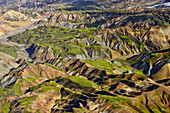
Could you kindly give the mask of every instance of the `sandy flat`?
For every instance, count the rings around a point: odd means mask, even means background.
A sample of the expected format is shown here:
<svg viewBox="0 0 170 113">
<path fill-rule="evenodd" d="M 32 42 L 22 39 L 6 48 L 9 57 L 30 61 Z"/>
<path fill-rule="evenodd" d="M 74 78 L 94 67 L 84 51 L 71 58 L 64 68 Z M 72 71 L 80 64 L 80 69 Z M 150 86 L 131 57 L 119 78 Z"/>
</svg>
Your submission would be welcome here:
<svg viewBox="0 0 170 113">
<path fill-rule="evenodd" d="M 22 25 L 27 25 L 35 23 L 32 21 L 4 21 L 2 22 L 6 22 L 10 24 L 11 25 L 17 25 L 21 26 Z"/>
</svg>

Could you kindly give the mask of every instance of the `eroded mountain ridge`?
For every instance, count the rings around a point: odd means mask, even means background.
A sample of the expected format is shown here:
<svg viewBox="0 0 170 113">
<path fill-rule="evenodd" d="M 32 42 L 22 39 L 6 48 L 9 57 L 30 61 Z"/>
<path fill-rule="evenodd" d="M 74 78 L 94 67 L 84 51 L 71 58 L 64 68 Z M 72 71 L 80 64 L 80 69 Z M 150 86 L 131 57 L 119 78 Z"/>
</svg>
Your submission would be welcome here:
<svg viewBox="0 0 170 113">
<path fill-rule="evenodd" d="M 170 90 L 169 86 L 170 72 L 170 60 L 169 15 L 169 10 L 157 10 L 157 13 L 149 12 L 144 12 L 147 10 L 139 10 L 140 13 L 133 11 L 129 11 L 119 10 L 121 11 L 97 12 L 84 12 L 80 13 L 76 12 L 55 12 L 50 14 L 48 18 L 34 23 L 37 28 L 24 31 L 24 32 L 8 37 L 8 42 L 16 42 L 19 44 L 23 44 L 17 52 L 16 62 L 11 70 L 0 78 L 1 102 L 0 107 L 2 108 L 2 112 L 41 112 L 51 112 L 53 113 L 64 112 L 121 112 L 126 113 L 132 112 L 136 113 L 155 112 L 168 113 L 170 110 Z M 4 62 L 4 58 L 0 60 Z M 13 61 L 7 61 L 13 63 Z"/>
</svg>

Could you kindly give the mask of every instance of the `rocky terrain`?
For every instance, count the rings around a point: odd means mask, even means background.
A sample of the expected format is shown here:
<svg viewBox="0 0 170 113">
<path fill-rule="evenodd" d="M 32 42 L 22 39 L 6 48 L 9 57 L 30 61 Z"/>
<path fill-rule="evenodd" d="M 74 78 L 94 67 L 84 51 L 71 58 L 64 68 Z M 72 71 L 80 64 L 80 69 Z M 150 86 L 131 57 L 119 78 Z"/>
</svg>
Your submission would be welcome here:
<svg viewBox="0 0 170 113">
<path fill-rule="evenodd" d="M 71 10 L 94 10 L 113 9 L 129 9 L 148 8 L 169 8 L 169 0 L 0 0 L 0 5 L 2 8 L 3 9 L 7 8 L 10 9 L 16 9 L 27 10 L 34 9 L 39 10 L 37 9 L 48 10 L 54 10 L 58 9 Z"/>
<path fill-rule="evenodd" d="M 170 25 L 169 17 L 170 10 L 167 8 L 161 10 L 162 6 L 156 9 L 141 8 L 137 8 L 142 3 L 141 7 L 153 6 L 170 2 L 167 0 L 150 0 L 149 2 L 145 0 L 99 0 L 85 1 L 69 0 L 66 2 L 61 0 L 57 1 L 53 0 L 45 0 L 43 7 L 36 11 L 34 10 L 35 15 L 31 15 L 27 11 L 33 12 L 32 8 L 39 8 L 34 4 L 38 2 L 33 0 L 27 1 L 21 0 L 20 3 L 24 13 L 20 13 L 16 11 L 3 10 L 1 14 L 0 37 L 0 113 L 62 113 L 66 112 L 85 113 L 164 113 L 170 113 Z M 36 22 L 21 26 L 15 26 L 5 23 L 5 19 L 12 22 L 25 22 L 34 17 Z M 67 9 L 53 11 L 55 4 L 64 4 L 61 6 Z M 120 9 L 108 10 L 115 3 Z M 49 6 L 53 5 L 50 12 L 44 9 L 48 3 Z M 81 11 L 77 10 L 72 12 L 76 6 L 87 10 Z M 1 0 L 0 4 L 6 4 L 5 0 Z M 128 7 L 135 7 L 137 9 L 129 10 Z M 41 6 L 41 0 L 38 6 Z"/>
</svg>

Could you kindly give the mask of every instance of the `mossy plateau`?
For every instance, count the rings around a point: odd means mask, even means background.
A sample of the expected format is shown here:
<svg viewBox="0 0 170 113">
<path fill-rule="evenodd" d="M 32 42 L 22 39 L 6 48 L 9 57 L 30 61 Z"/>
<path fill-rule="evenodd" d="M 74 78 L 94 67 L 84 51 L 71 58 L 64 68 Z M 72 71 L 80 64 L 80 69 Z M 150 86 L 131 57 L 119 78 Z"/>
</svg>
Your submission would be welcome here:
<svg viewBox="0 0 170 113">
<path fill-rule="evenodd" d="M 41 26 L 36 29 L 31 30 L 27 30 L 24 32 L 20 34 L 15 35 L 7 38 L 10 39 L 8 40 L 15 42 L 27 44 L 31 44 L 34 43 L 41 44 L 41 45 L 48 44 L 46 45 L 50 44 L 54 46 L 60 44 L 61 44 L 66 41 L 77 37 L 80 33 L 85 35 L 89 35 L 94 33 L 96 31 L 93 29 L 76 29 L 72 30 L 67 28 L 58 27 L 50 26 Z"/>
<path fill-rule="evenodd" d="M 97 86 L 94 82 L 87 80 L 86 79 L 75 76 L 69 76 L 65 78 L 68 79 L 69 79 L 75 83 L 79 84 L 81 86 L 86 87 L 90 87 Z"/>
<path fill-rule="evenodd" d="M 120 104 L 124 104 L 124 102 L 126 102 L 130 103 L 130 100 L 126 99 L 126 98 L 114 96 L 104 95 L 98 95 L 98 98 L 106 99 L 107 101 L 112 102 L 113 102 L 118 105 Z"/>
<path fill-rule="evenodd" d="M 17 46 L 12 46 L 0 44 L 0 52 L 2 52 L 9 55 L 14 57 L 17 58 L 17 53 L 15 52 L 19 49 L 18 48 Z"/>
<path fill-rule="evenodd" d="M 106 60 L 100 59 L 97 59 L 93 60 L 82 60 L 88 64 L 92 65 L 93 66 L 102 70 L 105 70 L 110 73 L 113 73 L 114 69 L 112 68 L 114 65 L 105 61 Z"/>
</svg>

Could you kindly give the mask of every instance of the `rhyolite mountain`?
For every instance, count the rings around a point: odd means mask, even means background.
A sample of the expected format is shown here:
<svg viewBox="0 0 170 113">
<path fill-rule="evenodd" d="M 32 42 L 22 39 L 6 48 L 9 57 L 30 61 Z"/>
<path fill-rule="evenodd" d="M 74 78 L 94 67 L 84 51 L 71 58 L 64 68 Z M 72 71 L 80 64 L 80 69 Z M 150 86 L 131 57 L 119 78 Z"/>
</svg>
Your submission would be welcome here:
<svg viewBox="0 0 170 113">
<path fill-rule="evenodd" d="M 157 7 L 163 8 L 164 6 L 169 7 L 169 0 L 0 0 L 0 5 L 4 7 L 10 8 L 14 7 L 21 8 L 19 7 L 28 8 L 40 8 L 44 9 L 44 7 L 49 6 L 47 5 L 53 4 L 54 6 L 58 4 L 66 4 L 71 7 L 62 7 L 65 8 L 68 10 L 90 10 L 90 8 L 97 9 L 97 10 L 100 9 L 121 9 L 119 8 L 124 9 L 129 8 L 133 9 L 134 8 L 144 7 L 148 7 L 152 8 Z"/>
<path fill-rule="evenodd" d="M 2 10 L 1 20 L 2 25 L 0 27 L 1 31 L 0 42 L 0 113 L 62 113 L 66 112 L 85 113 L 136 113 L 170 113 L 170 24 L 170 10 L 167 8 L 157 8 L 151 9 L 145 7 L 168 2 L 170 1 L 154 0 L 93 0 L 89 1 L 81 0 L 57 0 L 46 0 L 46 4 L 59 5 L 63 4 L 64 10 L 47 10 L 42 8 L 36 9 L 35 4 L 30 0 L 29 4 L 27 0 L 27 5 L 21 4 L 24 8 L 21 13 L 11 10 Z M 12 27 L 10 31 L 4 25 L 12 26 L 7 22 L 15 23 L 31 21 L 28 19 L 36 16 L 29 14 L 33 12 L 38 16 L 33 24 L 16 27 Z M 107 10 L 113 5 L 122 9 Z M 139 6 L 142 4 L 144 5 L 135 9 L 127 9 L 125 8 Z M 84 10 L 75 9 L 78 6 Z M 66 4 L 70 6 L 65 7 Z"/>
</svg>

